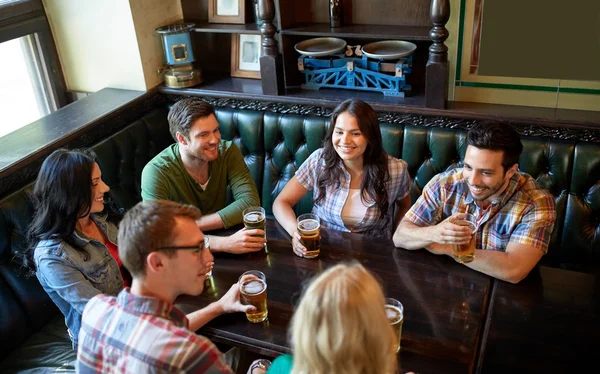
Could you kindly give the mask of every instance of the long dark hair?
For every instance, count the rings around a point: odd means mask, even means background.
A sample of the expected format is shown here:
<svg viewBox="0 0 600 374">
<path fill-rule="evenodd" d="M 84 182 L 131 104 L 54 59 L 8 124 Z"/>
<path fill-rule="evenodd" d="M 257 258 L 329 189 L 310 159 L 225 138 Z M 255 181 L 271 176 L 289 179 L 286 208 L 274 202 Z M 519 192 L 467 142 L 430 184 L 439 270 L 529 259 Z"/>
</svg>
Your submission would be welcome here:
<svg viewBox="0 0 600 374">
<path fill-rule="evenodd" d="M 78 219 L 90 214 L 92 194 L 92 183 L 91 178 L 96 156 L 91 150 L 87 149 L 72 150 L 58 149 L 44 160 L 34 186 L 32 198 L 35 208 L 33 219 L 28 231 L 28 246 L 25 257 L 27 267 L 33 272 L 36 268 L 33 257 L 36 246 L 42 240 L 54 238 L 71 243 L 71 235 L 75 230 Z M 85 260 L 89 259 L 89 253 L 84 249 L 73 245 L 74 249 L 81 253 Z"/>
<path fill-rule="evenodd" d="M 387 189 L 384 184 L 389 180 L 388 157 L 382 145 L 382 138 L 377 114 L 369 104 L 359 100 L 346 100 L 336 107 L 332 114 L 329 128 L 323 142 L 322 158 L 325 162 L 324 171 L 317 176 L 318 193 L 313 202 L 319 206 L 324 201 L 326 188 L 330 186 L 339 187 L 341 178 L 343 174 L 343 166 L 340 158 L 332 145 L 332 137 L 337 119 L 340 114 L 346 112 L 356 118 L 361 132 L 369 142 L 363 155 L 363 179 L 361 185 L 361 198 L 363 202 L 374 199 L 380 211 L 381 220 L 386 216 L 389 206 Z"/>
</svg>

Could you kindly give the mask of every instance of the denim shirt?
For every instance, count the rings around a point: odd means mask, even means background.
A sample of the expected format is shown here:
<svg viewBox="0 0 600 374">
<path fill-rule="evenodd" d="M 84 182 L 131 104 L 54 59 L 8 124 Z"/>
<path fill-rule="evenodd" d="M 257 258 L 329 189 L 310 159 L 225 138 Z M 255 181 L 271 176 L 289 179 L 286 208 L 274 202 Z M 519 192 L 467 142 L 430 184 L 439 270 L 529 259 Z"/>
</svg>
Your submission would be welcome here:
<svg viewBox="0 0 600 374">
<path fill-rule="evenodd" d="M 35 250 L 34 259 L 37 268 L 36 275 L 42 286 L 47 293 L 64 315 L 69 334 L 73 343 L 73 348 L 77 349 L 77 341 L 81 324 L 82 313 L 88 301 L 97 294 L 104 294 L 116 296 L 123 288 L 123 281 L 117 263 L 104 244 L 88 237 L 76 230 L 70 237 L 72 243 L 78 247 L 86 250 L 89 254 L 89 258 L 86 262 L 83 257 L 72 245 L 61 239 L 40 240 Z M 106 221 L 106 216 L 92 214 L 90 216 L 111 243 L 117 245 L 117 227 L 113 224 Z"/>
</svg>

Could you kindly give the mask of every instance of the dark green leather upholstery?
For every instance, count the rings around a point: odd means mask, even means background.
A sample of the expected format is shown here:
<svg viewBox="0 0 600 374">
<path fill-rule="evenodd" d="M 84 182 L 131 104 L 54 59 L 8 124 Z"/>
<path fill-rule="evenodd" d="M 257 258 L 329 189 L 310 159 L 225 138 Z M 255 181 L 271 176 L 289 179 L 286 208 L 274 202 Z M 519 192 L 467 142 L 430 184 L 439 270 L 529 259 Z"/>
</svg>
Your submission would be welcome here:
<svg viewBox="0 0 600 374">
<path fill-rule="evenodd" d="M 320 148 L 327 129 L 328 123 L 325 118 L 307 117 L 292 115 L 284 115 L 267 112 L 264 116 L 264 141 L 266 154 L 261 202 L 267 213 L 272 215 L 272 205 L 274 200 L 297 169 L 316 149 Z M 310 212 L 312 208 L 312 193 L 308 193 L 295 207 L 296 214 Z"/>
<path fill-rule="evenodd" d="M 597 272 L 600 267 L 600 144 L 552 140 L 523 136 L 524 150 L 520 160 L 520 169 L 531 175 L 555 197 L 557 218 L 548 253 L 542 260 L 545 264 L 582 271 Z M 241 151 L 257 186 L 263 207 L 271 215 L 273 201 L 304 160 L 321 145 L 329 124 L 327 118 L 233 109 L 217 109 L 216 113 L 223 138 L 234 141 Z M 58 312 L 35 278 L 23 278 L 12 255 L 23 249 L 23 235 L 30 220 L 32 209 L 25 192 L 31 186 L 25 186 L 22 190 L 0 199 L 0 360 L 18 346 L 26 347 L 27 341 L 36 341 L 34 337 Z M 104 180 L 111 188 L 109 195 L 124 212 L 140 200 L 140 177 L 142 169 L 149 160 L 174 141 L 170 135 L 166 118 L 168 109 L 164 107 L 154 109 L 124 129 L 93 147 L 97 154 Z M 389 154 L 406 160 L 412 180 L 411 197 L 414 203 L 433 175 L 460 165 L 466 150 L 466 132 L 454 129 L 382 123 L 381 128 L 384 147 Z M 296 213 L 309 212 L 312 206 L 312 195 L 305 197 L 296 207 Z"/>
<path fill-rule="evenodd" d="M 596 266 L 600 263 L 600 144 L 585 143 L 576 145 L 574 153 L 571 180 L 561 241 L 559 258 L 562 266 L 570 269 L 584 271 L 597 270 Z"/>
</svg>

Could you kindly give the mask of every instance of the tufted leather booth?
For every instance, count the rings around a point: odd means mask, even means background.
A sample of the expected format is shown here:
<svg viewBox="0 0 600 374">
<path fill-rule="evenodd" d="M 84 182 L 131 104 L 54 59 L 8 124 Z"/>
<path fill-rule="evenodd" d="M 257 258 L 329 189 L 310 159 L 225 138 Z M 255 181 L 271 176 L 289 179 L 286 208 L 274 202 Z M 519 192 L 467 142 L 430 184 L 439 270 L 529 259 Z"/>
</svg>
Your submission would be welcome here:
<svg viewBox="0 0 600 374">
<path fill-rule="evenodd" d="M 555 196 L 557 219 L 548 254 L 542 261 L 549 265 L 583 271 L 597 271 L 600 263 L 600 144 L 572 142 L 529 137 L 523 137 L 524 151 L 520 161 L 520 169 L 530 174 Z M 241 151 L 259 191 L 263 206 L 270 215 L 273 201 L 303 161 L 320 146 L 329 125 L 327 118 L 234 109 L 217 109 L 216 115 L 220 124 L 222 137 L 234 141 Z M 0 360 L 36 333 L 52 319 L 61 316 L 35 278 L 28 279 L 20 275 L 17 264 L 13 261 L 13 254 L 23 249 L 23 235 L 31 216 L 32 208 L 26 195 L 29 186 L 24 186 L 22 190 L 0 199 Z M 97 155 L 104 179 L 111 188 L 109 195 L 124 212 L 140 200 L 140 175 L 145 164 L 160 151 L 173 142 L 168 130 L 166 106 L 152 110 L 122 130 L 93 147 Z M 428 181 L 438 173 L 460 165 L 466 150 L 466 133 L 462 130 L 381 123 L 384 147 L 389 154 L 406 160 L 412 180 L 411 198 L 414 202 Z M 296 207 L 297 213 L 310 211 L 313 196 L 307 196 Z"/>
</svg>

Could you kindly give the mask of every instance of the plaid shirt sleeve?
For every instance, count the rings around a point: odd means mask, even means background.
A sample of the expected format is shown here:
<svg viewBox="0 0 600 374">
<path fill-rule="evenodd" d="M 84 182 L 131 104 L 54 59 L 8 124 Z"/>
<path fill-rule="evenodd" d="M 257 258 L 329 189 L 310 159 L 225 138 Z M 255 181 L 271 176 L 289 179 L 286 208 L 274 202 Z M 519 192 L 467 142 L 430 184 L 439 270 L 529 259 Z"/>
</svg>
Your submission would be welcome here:
<svg viewBox="0 0 600 374">
<path fill-rule="evenodd" d="M 322 149 L 319 149 L 314 152 L 305 160 L 297 171 L 296 170 L 295 176 L 299 183 L 305 188 L 310 191 L 313 190 L 316 174 L 316 169 L 321 159 L 321 155 Z"/>
<path fill-rule="evenodd" d="M 406 214 L 405 217 L 413 223 L 420 227 L 435 225 L 441 221 L 443 204 L 442 203 L 442 196 L 441 192 L 442 186 L 440 182 L 440 175 L 438 174 L 429 181 L 425 187 L 422 194 Z"/>
<path fill-rule="evenodd" d="M 390 177 L 394 186 L 396 189 L 396 195 L 394 200 L 400 200 L 407 196 L 410 192 L 411 184 L 411 179 L 407 167 L 407 163 L 403 160 L 397 159 L 393 159 L 390 163 Z"/>
<path fill-rule="evenodd" d="M 187 351 L 185 355 L 186 363 L 182 367 L 183 372 L 190 373 L 199 373 L 215 374 L 220 373 L 233 374 L 233 372 L 224 360 L 223 354 L 217 349 L 211 341 L 201 336 L 196 335 L 192 335 L 189 342 L 188 347 L 181 347 L 180 349 Z"/>
<path fill-rule="evenodd" d="M 536 199 L 531 207 L 513 231 L 510 238 L 510 242 L 518 243 L 527 245 L 541 249 L 545 254 L 547 252 L 556 217 L 555 205 L 553 197 L 548 193 L 544 193 L 542 196 Z"/>
</svg>

